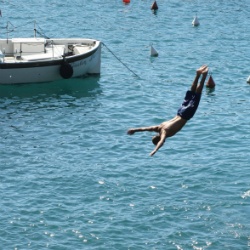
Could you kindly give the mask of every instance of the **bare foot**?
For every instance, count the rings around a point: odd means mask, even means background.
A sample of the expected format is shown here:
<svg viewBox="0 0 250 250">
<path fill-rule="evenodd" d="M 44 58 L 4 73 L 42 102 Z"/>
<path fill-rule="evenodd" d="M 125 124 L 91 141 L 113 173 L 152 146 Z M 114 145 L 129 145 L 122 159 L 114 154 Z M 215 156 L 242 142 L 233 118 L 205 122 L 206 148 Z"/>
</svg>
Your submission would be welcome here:
<svg viewBox="0 0 250 250">
<path fill-rule="evenodd" d="M 201 73 L 204 75 L 207 75 L 209 68 L 207 67 L 205 68 L 204 69 Z"/>
<path fill-rule="evenodd" d="M 196 70 L 196 71 L 198 74 L 202 74 L 204 70 L 205 71 L 207 69 L 207 65 L 202 65 L 201 67 Z"/>
</svg>

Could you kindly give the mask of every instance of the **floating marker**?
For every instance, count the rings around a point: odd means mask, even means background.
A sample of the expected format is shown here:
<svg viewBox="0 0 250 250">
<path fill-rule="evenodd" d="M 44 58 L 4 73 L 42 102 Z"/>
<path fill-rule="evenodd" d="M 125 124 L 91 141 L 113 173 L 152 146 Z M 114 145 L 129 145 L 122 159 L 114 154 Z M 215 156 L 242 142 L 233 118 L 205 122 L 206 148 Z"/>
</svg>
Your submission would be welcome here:
<svg viewBox="0 0 250 250">
<path fill-rule="evenodd" d="M 130 3 L 130 0 L 123 0 L 123 3 L 128 4 Z"/>
<path fill-rule="evenodd" d="M 206 87 L 210 88 L 214 88 L 215 87 L 215 83 L 212 77 L 212 75 L 210 75 L 208 80 L 206 84 Z"/>
<path fill-rule="evenodd" d="M 250 75 L 247 79 L 247 83 L 250 83 Z"/>
<path fill-rule="evenodd" d="M 151 7 L 151 10 L 155 10 L 154 11 L 158 10 L 158 6 L 156 1 L 155 0 Z"/>
<path fill-rule="evenodd" d="M 199 24 L 200 24 L 198 19 L 197 16 L 196 16 L 192 22 L 192 25 L 195 26 L 199 26 Z"/>
<path fill-rule="evenodd" d="M 150 48 L 151 54 L 152 57 L 157 57 L 158 56 L 158 52 L 156 51 L 152 45 L 151 46 L 151 50 Z"/>
</svg>

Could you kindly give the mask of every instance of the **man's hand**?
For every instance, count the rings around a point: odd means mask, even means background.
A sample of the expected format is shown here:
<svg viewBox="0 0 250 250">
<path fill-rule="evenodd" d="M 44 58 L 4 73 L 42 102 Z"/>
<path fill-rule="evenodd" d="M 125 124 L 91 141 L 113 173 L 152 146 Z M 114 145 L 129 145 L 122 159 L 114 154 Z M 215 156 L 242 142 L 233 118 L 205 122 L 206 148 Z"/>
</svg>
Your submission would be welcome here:
<svg viewBox="0 0 250 250">
<path fill-rule="evenodd" d="M 150 154 L 150 156 L 153 156 L 156 152 L 154 149 Z"/>
<path fill-rule="evenodd" d="M 135 133 L 134 129 L 129 129 L 127 132 L 127 134 L 132 135 Z"/>
</svg>

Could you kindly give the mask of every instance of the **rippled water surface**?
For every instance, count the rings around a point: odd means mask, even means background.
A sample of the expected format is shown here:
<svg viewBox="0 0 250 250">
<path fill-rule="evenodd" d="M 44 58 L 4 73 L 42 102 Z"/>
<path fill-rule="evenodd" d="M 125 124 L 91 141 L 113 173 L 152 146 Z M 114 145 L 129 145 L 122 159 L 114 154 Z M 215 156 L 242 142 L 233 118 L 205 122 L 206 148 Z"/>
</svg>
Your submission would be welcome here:
<svg viewBox="0 0 250 250">
<path fill-rule="evenodd" d="M 246 80 L 250 74 L 249 56 L 250 26 L 250 8 L 248 0 L 237 1 L 157 0 L 159 10 L 154 14 L 150 9 L 152 2 L 147 0 L 137 0 L 125 5 L 120 1 L 75 0 L 55 1 L 21 1 L 1 0 L 1 37 L 6 37 L 4 28 L 8 20 L 16 27 L 15 32 L 8 35 L 14 37 L 33 36 L 33 20 L 37 21 L 38 26 L 48 37 L 82 37 L 95 38 L 103 41 L 101 77 L 93 77 L 41 84 L 26 84 L 18 86 L 0 86 L 0 157 L 1 161 L 0 188 L 0 249 L 7 249 L 206 249 L 250 249 L 250 176 L 249 171 L 250 87 Z M 154 125 L 173 117 L 194 77 L 196 69 L 203 63 L 208 64 L 216 85 L 215 90 L 205 89 L 197 113 L 177 135 L 167 140 L 164 146 L 152 158 L 148 155 L 154 149 L 149 132 L 127 136 L 126 131 L 131 127 Z M 159 54 L 155 59 L 150 57 L 150 44 L 155 47 Z M 193 27 L 191 23 L 195 15 L 199 17 L 200 27 Z"/>
</svg>

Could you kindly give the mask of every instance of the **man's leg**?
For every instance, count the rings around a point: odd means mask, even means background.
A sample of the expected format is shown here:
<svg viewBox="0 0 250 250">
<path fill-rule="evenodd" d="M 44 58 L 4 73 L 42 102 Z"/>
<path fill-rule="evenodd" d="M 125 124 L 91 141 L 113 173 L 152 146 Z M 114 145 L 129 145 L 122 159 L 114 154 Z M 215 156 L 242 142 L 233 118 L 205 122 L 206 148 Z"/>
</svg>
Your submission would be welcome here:
<svg viewBox="0 0 250 250">
<path fill-rule="evenodd" d="M 198 69 L 196 71 L 196 75 L 194 80 L 191 86 L 191 91 L 196 92 L 197 92 L 197 86 L 199 78 L 202 73 L 207 67 L 208 66 L 204 65 L 202 66 Z"/>
<path fill-rule="evenodd" d="M 195 79 L 194 80 L 191 86 L 191 91 L 194 92 L 196 91 L 198 82 L 200 75 L 201 74 L 196 73 Z"/>
<path fill-rule="evenodd" d="M 201 94 L 202 92 L 203 87 L 208 73 L 208 67 L 206 67 L 202 72 L 203 76 L 202 74 L 202 78 L 197 88 L 196 89 L 196 93 L 197 93 Z"/>
</svg>

